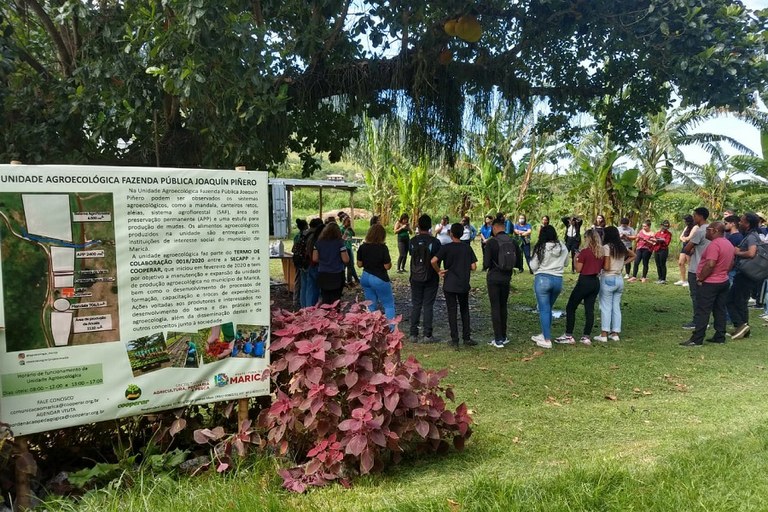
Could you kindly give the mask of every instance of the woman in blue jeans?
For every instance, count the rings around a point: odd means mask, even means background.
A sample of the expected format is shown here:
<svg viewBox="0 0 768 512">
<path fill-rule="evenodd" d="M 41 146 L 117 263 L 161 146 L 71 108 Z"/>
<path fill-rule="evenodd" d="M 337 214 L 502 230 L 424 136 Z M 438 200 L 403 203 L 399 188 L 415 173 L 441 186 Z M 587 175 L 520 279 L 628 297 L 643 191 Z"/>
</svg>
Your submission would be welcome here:
<svg viewBox="0 0 768 512">
<path fill-rule="evenodd" d="M 381 303 L 387 319 L 392 320 L 395 316 L 394 300 L 391 283 L 387 272 L 391 267 L 391 260 L 388 249 L 385 243 L 386 233 L 385 229 L 380 223 L 370 227 L 363 244 L 359 248 L 357 254 L 357 266 L 363 268 L 360 282 L 364 292 L 365 299 L 370 302 L 369 311 L 376 311 Z"/>
<path fill-rule="evenodd" d="M 635 259 L 635 253 L 622 242 L 618 229 L 614 226 L 609 226 L 604 229 L 603 243 L 604 241 L 603 275 L 600 281 L 600 292 L 599 297 L 601 317 L 601 334 L 592 338 L 596 341 L 602 342 L 613 341 L 619 341 L 622 319 L 620 306 L 624 285 L 622 274 L 625 264 Z"/>
<path fill-rule="evenodd" d="M 531 338 L 540 348 L 552 348 L 551 330 L 552 316 L 552 308 L 562 289 L 564 265 L 568 257 L 569 252 L 565 245 L 558 240 L 557 233 L 554 227 L 548 224 L 541 227 L 537 243 L 533 248 L 533 252 L 529 265 L 534 274 L 534 288 L 542 333 Z"/>
</svg>

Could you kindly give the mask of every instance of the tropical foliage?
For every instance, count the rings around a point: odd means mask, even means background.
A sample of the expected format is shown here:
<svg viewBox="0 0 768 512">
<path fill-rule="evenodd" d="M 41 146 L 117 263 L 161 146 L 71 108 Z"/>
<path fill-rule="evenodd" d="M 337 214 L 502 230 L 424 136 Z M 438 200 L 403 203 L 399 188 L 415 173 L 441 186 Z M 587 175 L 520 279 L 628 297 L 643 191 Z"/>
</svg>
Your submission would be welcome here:
<svg viewBox="0 0 768 512">
<path fill-rule="evenodd" d="M 462 136 L 467 119 L 489 113 L 498 101 L 529 104 L 545 97 L 549 110 L 542 122 L 547 131 L 566 125 L 575 113 L 591 112 L 601 130 L 620 142 L 638 137 L 645 114 L 666 109 L 674 93 L 693 105 L 744 107 L 749 103 L 744 91 L 765 90 L 768 65 L 764 59 L 766 14 L 727 0 L 697 2 L 658 0 L 573 1 L 569 0 L 475 1 L 352 2 L 348 0 L 182 0 L 118 1 L 14 0 L 0 4 L 0 159 L 6 161 L 231 167 L 241 163 L 252 169 L 276 169 L 290 151 L 302 157 L 305 175 L 316 170 L 315 155 L 323 151 L 335 162 L 358 132 L 361 115 L 405 116 L 404 147 L 416 162 L 426 147 L 430 155 L 443 153 L 451 164 L 464 146 Z M 471 38 L 450 37 L 443 24 L 467 16 L 479 20 Z"/>
</svg>

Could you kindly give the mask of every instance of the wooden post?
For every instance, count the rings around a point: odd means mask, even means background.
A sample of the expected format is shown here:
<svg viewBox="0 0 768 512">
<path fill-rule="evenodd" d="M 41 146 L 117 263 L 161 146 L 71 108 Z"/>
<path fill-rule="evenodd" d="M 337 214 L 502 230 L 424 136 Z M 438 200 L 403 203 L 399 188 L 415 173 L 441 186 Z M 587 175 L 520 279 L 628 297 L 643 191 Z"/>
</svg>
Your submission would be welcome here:
<svg viewBox="0 0 768 512">
<path fill-rule="evenodd" d="M 31 456 L 29 452 L 27 438 L 24 436 L 15 437 L 16 448 L 18 452 L 15 467 L 16 501 L 14 507 L 15 512 L 23 512 L 31 509 L 31 493 L 29 460 Z"/>
<path fill-rule="evenodd" d="M 237 408 L 238 422 L 238 431 L 242 431 L 244 422 L 249 419 L 248 412 L 249 402 L 248 398 L 242 398 L 238 400 Z M 246 166 L 236 166 L 235 171 L 246 171 Z M 247 450 L 247 443 L 246 448 Z"/>
<path fill-rule="evenodd" d="M 24 436 L 17 436 L 14 441 L 17 453 L 17 457 L 15 467 L 15 476 L 16 498 L 14 509 L 16 511 L 26 511 L 31 509 L 31 502 L 30 467 L 29 460 L 34 460 L 29 452 L 27 438 Z M 9 165 L 23 165 L 21 161 L 15 160 L 11 160 Z"/>
<path fill-rule="evenodd" d="M 319 189 L 319 216 L 322 221 L 323 213 L 323 190 L 322 185 Z"/>
<path fill-rule="evenodd" d="M 354 225 L 354 190 L 350 189 L 350 218 Z"/>
</svg>

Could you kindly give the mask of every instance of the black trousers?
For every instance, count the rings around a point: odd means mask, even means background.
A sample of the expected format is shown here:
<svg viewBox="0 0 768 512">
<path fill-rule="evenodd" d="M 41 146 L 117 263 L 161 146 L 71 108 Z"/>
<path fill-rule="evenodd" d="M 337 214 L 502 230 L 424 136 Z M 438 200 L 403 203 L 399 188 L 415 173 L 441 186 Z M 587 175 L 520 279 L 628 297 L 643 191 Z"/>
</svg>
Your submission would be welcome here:
<svg viewBox="0 0 768 512">
<path fill-rule="evenodd" d="M 408 251 L 408 246 L 409 240 L 398 237 L 398 244 L 399 256 L 397 262 L 397 270 L 405 270 L 406 266 Z"/>
<path fill-rule="evenodd" d="M 423 310 L 423 335 L 430 338 L 433 334 L 433 324 L 434 304 L 439 286 L 439 280 L 425 282 L 415 282 L 411 281 L 411 302 L 410 335 L 416 337 L 419 333 L 419 325 Z"/>
<path fill-rule="evenodd" d="M 491 310 L 491 318 L 494 335 L 494 340 L 501 341 L 507 338 L 508 299 L 510 292 L 510 282 L 495 282 L 487 281 L 487 287 Z"/>
<path fill-rule="evenodd" d="M 667 273 L 667 265 L 666 267 L 669 252 L 668 249 L 665 249 L 654 252 L 655 262 L 659 280 L 663 280 L 666 281 Z"/>
<path fill-rule="evenodd" d="M 566 247 L 570 254 L 571 260 L 571 267 L 572 271 L 575 271 L 575 257 L 580 245 L 581 241 L 581 237 L 570 237 L 566 236 L 566 240 L 565 241 Z"/>
<path fill-rule="evenodd" d="M 693 314 L 695 315 L 695 313 L 697 306 L 697 300 L 698 286 L 696 280 L 696 275 L 695 271 L 693 272 L 688 272 L 689 293 L 691 298 Z"/>
<path fill-rule="evenodd" d="M 651 250 L 646 248 L 641 248 L 643 249 L 638 249 L 636 255 L 634 263 L 633 273 L 633 277 L 637 277 L 638 268 L 641 261 L 643 265 L 642 277 L 645 278 L 647 277 L 649 263 L 651 255 Z"/>
<path fill-rule="evenodd" d="M 733 283 L 730 289 L 727 302 L 728 313 L 734 326 L 739 326 L 748 322 L 749 318 L 748 301 L 752 291 L 756 285 L 755 281 L 751 279 L 741 272 L 737 271 L 734 277 Z"/>
<path fill-rule="evenodd" d="M 591 335 L 594 324 L 594 309 L 596 300 L 600 290 L 600 282 L 597 275 L 589 276 L 579 275 L 576 285 L 570 295 L 566 308 L 566 334 L 573 334 L 574 330 L 576 310 L 579 304 L 583 301 L 585 309 L 585 322 L 583 334 L 587 336 Z"/>
<path fill-rule="evenodd" d="M 322 304 L 331 304 L 341 299 L 343 292 L 345 282 L 344 279 L 344 273 L 343 271 L 339 273 L 318 273 L 318 285 L 320 289 L 321 301 Z"/>
<path fill-rule="evenodd" d="M 460 312 L 462 321 L 462 337 L 465 342 L 470 339 L 469 305 L 468 303 L 469 293 L 457 293 L 449 292 L 444 290 L 448 316 L 451 340 L 451 344 L 458 344 L 458 328 L 457 305 Z"/>
<path fill-rule="evenodd" d="M 699 343 L 703 343 L 711 313 L 714 317 L 714 322 L 715 334 L 712 340 L 720 342 L 725 341 L 726 323 L 726 303 L 730 287 L 729 280 L 722 283 L 703 283 L 698 287 L 696 307 L 694 315 L 695 330 L 691 336 L 690 340 Z"/>
</svg>

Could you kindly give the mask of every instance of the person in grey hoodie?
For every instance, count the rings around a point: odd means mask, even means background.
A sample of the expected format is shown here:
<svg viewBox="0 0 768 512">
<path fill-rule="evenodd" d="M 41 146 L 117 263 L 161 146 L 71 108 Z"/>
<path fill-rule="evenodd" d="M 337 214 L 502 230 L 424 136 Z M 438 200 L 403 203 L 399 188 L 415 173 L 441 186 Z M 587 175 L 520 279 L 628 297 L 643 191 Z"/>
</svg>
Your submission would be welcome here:
<svg viewBox="0 0 768 512">
<path fill-rule="evenodd" d="M 530 338 L 541 348 L 552 348 L 551 332 L 552 314 L 552 308 L 562 289 L 563 281 L 563 271 L 569 252 L 565 245 L 558 240 L 557 233 L 554 227 L 550 225 L 544 225 L 541 229 L 537 243 L 533 248 L 530 266 L 534 273 L 534 289 L 542 332 Z"/>
</svg>

